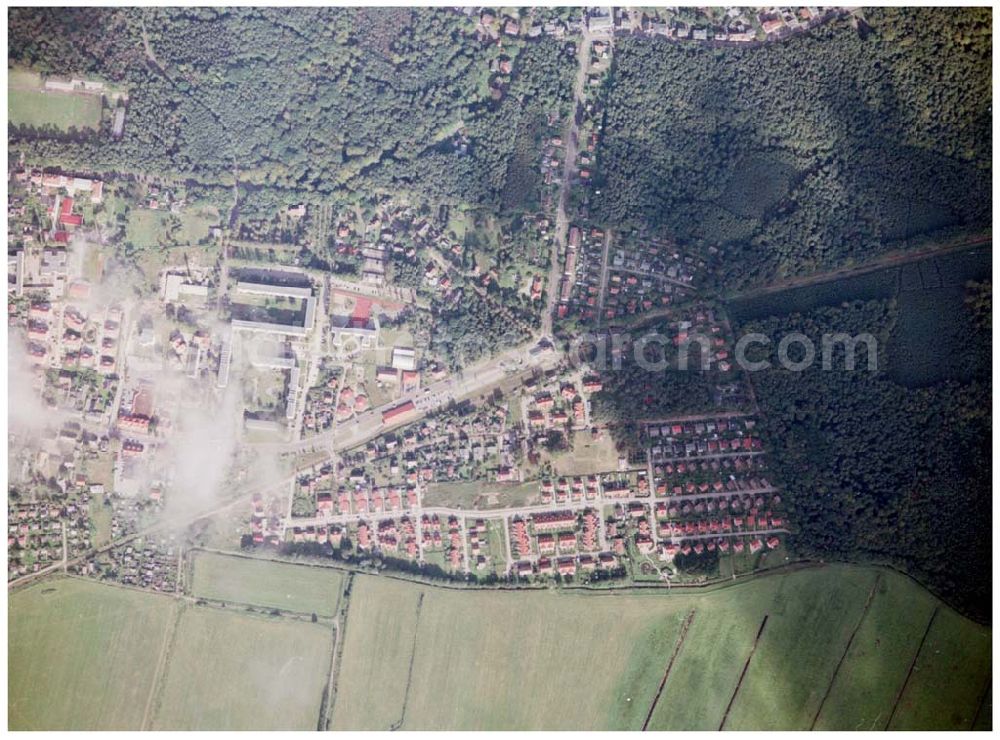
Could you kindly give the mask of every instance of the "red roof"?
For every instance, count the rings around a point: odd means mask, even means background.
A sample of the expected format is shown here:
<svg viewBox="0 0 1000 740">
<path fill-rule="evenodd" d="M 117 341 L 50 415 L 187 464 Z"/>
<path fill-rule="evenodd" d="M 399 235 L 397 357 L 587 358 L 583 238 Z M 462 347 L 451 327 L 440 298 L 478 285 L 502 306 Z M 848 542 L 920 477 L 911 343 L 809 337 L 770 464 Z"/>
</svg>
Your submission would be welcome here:
<svg viewBox="0 0 1000 740">
<path fill-rule="evenodd" d="M 387 423 L 394 418 L 412 411 L 416 408 L 412 401 L 407 401 L 407 402 L 383 412 L 383 423 Z"/>
<path fill-rule="evenodd" d="M 370 320 L 372 302 L 366 298 L 358 298 L 356 302 L 355 307 L 348 325 L 353 328 L 363 328 L 367 326 Z"/>
</svg>

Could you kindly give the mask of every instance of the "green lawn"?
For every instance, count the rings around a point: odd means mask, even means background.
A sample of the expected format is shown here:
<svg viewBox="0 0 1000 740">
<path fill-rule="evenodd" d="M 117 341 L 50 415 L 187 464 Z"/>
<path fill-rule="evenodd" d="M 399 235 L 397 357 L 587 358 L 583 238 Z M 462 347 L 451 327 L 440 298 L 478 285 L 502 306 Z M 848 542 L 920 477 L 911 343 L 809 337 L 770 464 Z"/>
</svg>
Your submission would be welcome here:
<svg viewBox="0 0 1000 740">
<path fill-rule="evenodd" d="M 39 128 L 53 127 L 64 131 L 74 128 L 79 129 L 99 129 L 102 112 L 102 98 L 97 95 L 55 92 L 45 92 L 35 89 L 15 89 L 8 87 L 8 115 L 10 124 L 24 125 Z"/>
<path fill-rule="evenodd" d="M 343 586 L 343 573 L 329 568 L 313 567 L 206 552 L 196 552 L 192 561 L 193 575 L 190 591 L 194 596 L 241 604 L 249 604 L 323 616 L 335 616 Z"/>
<path fill-rule="evenodd" d="M 139 729 L 155 678 L 157 659 L 168 626 L 175 617 L 177 603 L 168 597 L 107 586 L 78 579 L 49 580 L 10 595 L 8 609 L 8 718 L 10 730 L 54 730 Z"/>
<path fill-rule="evenodd" d="M 332 632 L 329 627 L 306 622 L 249 615 L 241 611 L 187 606 L 181 616 L 169 658 L 166 673 L 159 688 L 152 725 L 153 730 L 313 730 L 318 726 L 320 708 L 331 660 Z"/>
<path fill-rule="evenodd" d="M 218 223 L 219 217 L 215 208 L 186 209 L 177 214 L 164 210 L 154 210 L 146 208 L 132 208 L 129 213 L 126 229 L 126 239 L 139 249 L 179 246 L 192 246 L 209 236 L 211 228 Z M 202 264 L 209 264 L 203 260 Z"/>
</svg>

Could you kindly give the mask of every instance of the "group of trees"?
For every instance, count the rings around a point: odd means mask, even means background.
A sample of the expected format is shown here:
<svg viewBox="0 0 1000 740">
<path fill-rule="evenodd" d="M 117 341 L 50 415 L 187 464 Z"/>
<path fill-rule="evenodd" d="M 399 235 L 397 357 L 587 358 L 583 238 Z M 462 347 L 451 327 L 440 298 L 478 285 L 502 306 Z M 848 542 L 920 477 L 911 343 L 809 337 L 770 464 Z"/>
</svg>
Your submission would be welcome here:
<svg viewBox="0 0 1000 740">
<path fill-rule="evenodd" d="M 847 370 L 842 353 L 834 355 L 832 370 L 823 370 L 819 361 L 800 373 L 781 368 L 772 355 L 772 368 L 753 375 L 776 484 L 787 493 L 791 521 L 797 530 L 792 543 L 798 552 L 808 556 L 889 563 L 906 570 L 970 614 L 983 619 L 989 614 L 991 587 L 990 568 L 991 386 L 988 376 L 961 383 L 950 380 L 912 390 L 891 381 L 881 369 L 871 371 L 861 352 L 854 370 Z M 820 346 L 823 333 L 871 334 L 879 339 L 879 368 L 886 366 L 887 339 L 899 306 L 889 301 L 870 301 L 748 323 L 739 329 L 743 332 L 759 332 L 773 338 L 770 348 L 754 347 L 756 352 L 773 354 L 781 336 L 800 331 Z M 985 334 L 969 341 L 989 342 Z M 750 360 L 764 359 L 751 352 Z"/>
<path fill-rule="evenodd" d="M 865 11 L 871 33 L 860 33 L 847 18 L 786 41 L 759 46 L 718 48 L 635 37 L 618 41 L 601 145 L 593 214 L 613 226 L 649 224 L 688 242 L 722 246 L 715 277 L 720 288 L 739 288 L 779 276 L 804 273 L 865 258 L 917 236 L 944 229 L 977 228 L 989 224 L 991 200 L 991 18 L 982 9 L 883 8 Z"/>
<path fill-rule="evenodd" d="M 498 300 L 490 293 L 482 294 L 473 288 L 466 288 L 460 301 L 452 305 L 436 307 L 434 314 L 434 327 L 430 339 L 432 352 L 446 359 L 454 370 L 506 348 L 516 346 L 530 340 L 531 331 L 539 322 L 538 314 L 514 303 L 505 303 Z"/>
<path fill-rule="evenodd" d="M 12 143 L 32 159 L 84 170 L 178 176 L 209 183 L 267 186 L 267 206 L 279 198 L 289 203 L 308 197 L 326 198 L 366 190 L 411 190 L 431 201 L 499 203 L 509 180 L 518 192 L 525 187 L 520 169 L 507 176 L 521 137 L 530 136 L 538 113 L 566 101 L 571 93 L 568 60 L 561 45 L 551 39 L 511 41 L 512 51 L 520 51 L 507 89 L 496 101 L 483 81 L 497 52 L 475 33 L 476 19 L 453 9 L 284 8 L 21 8 L 11 12 L 9 60 L 50 74 L 95 76 L 129 89 L 128 117 L 123 137 L 114 140 L 108 132 L 68 143 L 29 129 L 11 129 Z M 472 144 L 464 157 L 440 145 L 462 121 L 471 132 Z"/>
</svg>

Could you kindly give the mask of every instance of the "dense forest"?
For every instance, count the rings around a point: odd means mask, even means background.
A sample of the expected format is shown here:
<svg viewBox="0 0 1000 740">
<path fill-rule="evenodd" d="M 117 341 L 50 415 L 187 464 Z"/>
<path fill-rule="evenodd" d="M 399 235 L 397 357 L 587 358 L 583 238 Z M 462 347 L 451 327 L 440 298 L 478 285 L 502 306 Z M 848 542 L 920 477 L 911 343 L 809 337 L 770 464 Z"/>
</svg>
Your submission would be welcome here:
<svg viewBox="0 0 1000 740">
<path fill-rule="evenodd" d="M 10 11 L 8 61 L 49 74 L 91 75 L 125 87 L 129 93 L 127 124 L 123 138 L 79 136 L 71 143 L 28 128 L 12 128 L 10 143 L 36 161 L 58 161 L 62 166 L 87 170 L 188 177 L 201 182 L 230 184 L 237 172 L 240 183 L 261 186 L 251 204 L 262 209 L 313 197 L 346 196 L 359 190 L 412 191 L 430 201 L 461 201 L 485 205 L 520 204 L 532 186 L 515 162 L 519 144 L 535 130 L 535 121 L 541 113 L 559 113 L 571 94 L 572 50 L 551 39 L 505 38 L 499 45 L 477 34 L 478 15 L 453 9 L 277 8 L 21 8 Z M 449 139 L 465 127 L 471 136 L 470 148 L 450 147 Z M 500 56 L 511 62 L 510 75 L 490 73 Z"/>
<path fill-rule="evenodd" d="M 594 215 L 611 226 L 648 224 L 693 243 L 722 246 L 715 274 L 716 288 L 737 289 L 772 279 L 865 259 L 923 234 L 989 226 L 991 209 L 991 14 L 988 9 L 881 8 L 864 10 L 864 21 L 845 18 L 786 41 L 749 48 L 670 43 L 639 37 L 618 40 L 599 156 L 600 177 L 595 184 Z"/>
<path fill-rule="evenodd" d="M 805 556 L 890 563 L 912 574 L 964 610 L 980 619 L 989 618 L 991 598 L 991 423 L 989 374 L 964 382 L 950 380 L 911 390 L 887 378 L 889 335 L 899 309 L 894 301 L 869 301 L 747 323 L 741 332 L 759 332 L 772 338 L 772 345 L 749 353 L 749 360 L 770 359 L 774 368 L 752 373 L 775 472 L 775 482 L 786 490 L 797 533 L 792 544 Z M 810 337 L 819 351 L 822 334 L 844 332 L 853 336 L 866 331 L 879 339 L 877 370 L 870 373 L 864 350 L 858 351 L 855 370 L 846 370 L 843 350 L 834 353 L 831 370 L 823 370 L 819 361 L 802 373 L 779 368 L 774 352 L 779 337 L 798 331 Z M 985 334 L 967 339 L 988 352 L 989 340 Z"/>
</svg>

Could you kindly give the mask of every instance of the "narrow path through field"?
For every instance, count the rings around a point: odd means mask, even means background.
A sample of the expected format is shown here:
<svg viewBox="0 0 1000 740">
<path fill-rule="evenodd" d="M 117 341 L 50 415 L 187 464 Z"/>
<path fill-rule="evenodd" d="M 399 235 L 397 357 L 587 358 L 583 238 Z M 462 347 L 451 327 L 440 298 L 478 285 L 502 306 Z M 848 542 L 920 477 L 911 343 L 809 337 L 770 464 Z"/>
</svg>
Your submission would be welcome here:
<svg viewBox="0 0 1000 740">
<path fill-rule="evenodd" d="M 170 646 L 172 644 L 174 635 L 184 609 L 183 605 L 179 605 L 173 618 L 168 622 L 158 657 L 153 679 L 147 699 L 140 730 L 148 730 L 154 701 L 158 691 L 159 686 L 163 679 Z"/>
<path fill-rule="evenodd" d="M 657 704 L 663 691 L 673 665 L 680 651 L 688 631 L 695 616 L 696 610 L 692 609 L 685 619 L 665 671 L 658 688 L 642 726 L 642 732 L 647 730 Z"/>
<path fill-rule="evenodd" d="M 421 591 L 418 598 L 411 654 L 409 663 L 402 707 L 400 719 L 389 728 L 393 731 L 401 729 L 404 723 L 412 679 L 412 674 L 417 646 L 417 642 L 419 630 L 419 621 L 425 592 Z"/>
<path fill-rule="evenodd" d="M 317 724 L 317 731 L 325 731 L 329 729 L 330 704 L 332 699 L 332 683 L 334 679 L 337 662 L 337 656 L 339 636 L 339 630 L 335 624 L 332 629 L 332 635 L 333 639 L 331 652 L 330 665 L 326 683 L 324 687 Z"/>
<path fill-rule="evenodd" d="M 723 730 L 728 719 L 729 714 L 741 687 L 744 679 L 756 650 L 768 620 L 769 615 L 765 614 L 754 640 L 751 650 L 741 672 L 739 680 L 729 701 L 718 729 Z"/>
<path fill-rule="evenodd" d="M 904 694 L 915 667 L 917 661 L 932 626 L 940 609 L 940 604 L 938 604 L 932 613 L 920 642 L 915 652 L 905 679 L 894 701 L 892 710 L 884 728 L 882 729 L 889 729 L 896 713 L 900 702 Z"/>
<path fill-rule="evenodd" d="M 337 687 L 339 679 L 339 669 L 342 664 L 342 656 L 344 648 L 347 623 L 350 607 L 350 597 L 353 589 L 354 573 L 349 573 L 346 579 L 342 598 L 340 604 L 340 612 L 336 626 L 337 641 L 335 645 L 333 662 L 328 683 L 328 689 L 326 715 L 325 720 L 327 729 L 331 726 L 337 695 Z"/>
<path fill-rule="evenodd" d="M 882 579 L 882 574 L 878 573 L 864 605 L 863 610 L 838 662 L 821 701 L 817 709 L 811 724 L 810 730 L 814 730 L 824 705 L 831 692 L 833 686 L 842 665 L 864 620 L 868 613 Z"/>
<path fill-rule="evenodd" d="M 350 604 L 350 597 L 353 585 L 354 573 L 347 573 L 339 605 L 339 610 L 334 627 L 334 642 L 331 661 L 331 666 L 324 695 L 324 701 L 321 710 L 319 730 L 324 731 L 329 729 L 331 724 L 333 711 L 337 690 L 337 684 L 344 642 L 343 635 L 346 628 L 346 622 Z"/>
</svg>

